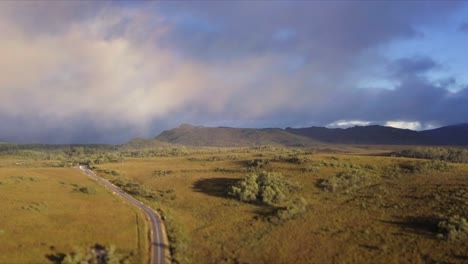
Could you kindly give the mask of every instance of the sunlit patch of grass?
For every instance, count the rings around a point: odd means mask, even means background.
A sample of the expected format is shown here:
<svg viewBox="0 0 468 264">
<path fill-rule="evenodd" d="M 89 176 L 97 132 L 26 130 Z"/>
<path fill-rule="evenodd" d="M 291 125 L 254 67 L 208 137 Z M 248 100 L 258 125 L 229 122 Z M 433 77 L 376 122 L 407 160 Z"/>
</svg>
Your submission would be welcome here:
<svg viewBox="0 0 468 264">
<path fill-rule="evenodd" d="M 159 193 L 165 190 L 173 190 L 176 200 L 164 199 L 151 202 L 152 206 L 164 212 L 175 260 L 180 263 L 327 263 L 331 261 L 339 263 L 364 263 L 370 260 L 377 263 L 400 263 L 423 255 L 425 259 L 457 263 L 457 256 L 464 256 L 466 249 L 462 243 L 448 243 L 435 237 L 438 222 L 430 223 L 436 230 L 428 234 L 424 222 L 405 223 L 406 219 L 419 219 L 423 216 L 444 214 L 450 208 L 450 214 L 462 214 L 467 206 L 460 205 L 465 193 L 459 193 L 466 181 L 468 166 L 450 164 L 450 169 L 446 171 L 434 169 L 422 174 L 401 171 L 399 164 L 413 161 L 409 159 L 367 155 L 374 150 L 365 147 L 323 146 L 323 150 L 333 149 L 333 154 L 312 150 L 298 150 L 267 147 L 230 149 L 190 150 L 185 156 L 130 158 L 122 163 L 105 164 L 98 166 L 103 169 L 120 171 L 126 177 L 146 186 Z M 263 169 L 267 173 L 280 173 L 287 181 L 298 183 L 301 187 L 281 203 L 272 205 L 254 202 L 250 203 L 240 202 L 227 194 L 230 187 L 250 173 L 260 173 Z M 324 191 L 316 186 L 318 181 L 335 178 L 341 172 L 349 174 L 336 181 L 336 191 Z M 444 192 L 434 199 L 434 186 L 444 186 Z M 289 162 L 284 159 L 295 155 L 305 162 Z M 171 171 L 169 175 L 155 177 L 155 171 Z M 389 177 L 389 168 L 393 168 L 401 176 Z M 342 154 L 347 151 L 355 151 L 366 155 Z M 385 146 L 380 146 L 377 152 L 385 151 Z M 459 204 L 448 208 L 447 203 Z M 103 175 L 111 180 L 115 176 Z"/>
<path fill-rule="evenodd" d="M 132 207 L 74 168 L 24 168 L 17 165 L 11 165 L 0 169 L 0 201 L 0 249 L 0 263 L 50 263 L 46 256 L 60 252 L 72 252 L 75 247 L 87 247 L 96 243 L 114 245 L 121 251 L 132 255 L 132 259 L 136 262 L 145 261 L 146 257 L 147 230 L 143 223 L 145 219 L 138 210 Z"/>
</svg>

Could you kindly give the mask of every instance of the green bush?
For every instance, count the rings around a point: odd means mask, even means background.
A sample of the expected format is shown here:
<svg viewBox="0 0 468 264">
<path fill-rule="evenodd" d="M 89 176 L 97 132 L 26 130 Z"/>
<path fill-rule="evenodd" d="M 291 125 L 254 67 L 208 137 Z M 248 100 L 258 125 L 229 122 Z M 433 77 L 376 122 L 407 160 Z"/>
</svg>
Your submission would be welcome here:
<svg viewBox="0 0 468 264">
<path fill-rule="evenodd" d="M 235 197 L 239 200 L 245 202 L 258 202 L 264 204 L 271 205 L 284 202 L 290 192 L 299 188 L 295 185 L 290 183 L 280 174 L 265 172 L 261 172 L 259 173 L 253 173 L 249 174 L 242 180 L 230 187 L 228 194 Z"/>
<path fill-rule="evenodd" d="M 151 189 L 146 186 L 134 181 L 127 179 L 121 178 L 117 178 L 119 179 L 112 179 L 111 181 L 112 183 L 120 188 L 127 193 L 132 195 L 151 200 L 159 200 L 160 196 L 157 192 Z"/>
<path fill-rule="evenodd" d="M 271 161 L 278 162 L 283 162 L 295 164 L 303 164 L 308 162 L 309 161 L 307 158 L 298 156 L 299 155 L 291 155 L 286 157 L 282 156 L 276 156 L 271 159 Z"/>
<path fill-rule="evenodd" d="M 365 171 L 357 169 L 348 169 L 350 170 L 343 171 L 338 173 L 334 176 L 329 179 L 323 180 L 319 183 L 319 187 L 325 190 L 333 192 L 337 191 L 350 190 L 366 185 L 369 181 L 369 177 Z"/>
<path fill-rule="evenodd" d="M 131 263 L 130 256 L 124 254 L 111 245 L 108 249 L 99 245 L 94 246 L 86 249 L 79 248 L 73 252 L 67 254 L 59 253 L 48 257 L 55 259 L 57 263 L 64 264 L 120 264 Z"/>
<path fill-rule="evenodd" d="M 280 220 L 278 221 L 283 221 L 287 220 L 292 219 L 302 214 L 306 211 L 307 207 L 307 201 L 302 197 L 296 199 L 289 203 L 286 207 L 282 207 L 277 209 L 274 214 L 274 216 L 271 220 L 274 222 Z"/>
<path fill-rule="evenodd" d="M 426 159 L 435 160 L 439 160 L 456 163 L 468 163 L 468 149 L 454 148 L 448 148 L 426 147 L 418 147 L 414 148 L 408 149 L 393 153 L 390 155 L 395 156 L 404 157 Z"/>
<path fill-rule="evenodd" d="M 447 171 L 451 168 L 450 167 L 448 163 L 444 161 L 434 160 L 430 160 L 432 161 L 406 161 L 399 164 L 399 167 L 402 172 L 409 173 L 420 174 L 424 173 L 428 173 L 434 170 L 437 171 Z"/>
<path fill-rule="evenodd" d="M 446 238 L 446 239 L 454 241 L 468 238 L 468 223 L 467 219 L 459 216 L 460 215 L 456 215 L 451 217 L 446 220 L 439 222 L 438 226 L 440 233 L 437 235 L 440 237 Z"/>
<path fill-rule="evenodd" d="M 267 159 L 255 159 L 246 162 L 246 167 L 250 168 L 254 168 L 257 169 L 265 167 L 269 162 L 269 160 Z"/>
</svg>

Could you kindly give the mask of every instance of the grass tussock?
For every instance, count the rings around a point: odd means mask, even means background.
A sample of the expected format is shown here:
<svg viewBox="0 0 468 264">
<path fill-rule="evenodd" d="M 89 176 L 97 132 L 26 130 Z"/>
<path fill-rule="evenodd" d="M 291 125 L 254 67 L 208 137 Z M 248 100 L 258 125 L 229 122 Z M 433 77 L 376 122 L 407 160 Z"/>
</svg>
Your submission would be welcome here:
<svg viewBox="0 0 468 264">
<path fill-rule="evenodd" d="M 288 220 L 293 219 L 305 213 L 306 212 L 308 203 L 307 202 L 303 197 L 299 197 L 292 201 L 286 206 L 275 209 L 272 217 L 270 217 L 270 221 L 274 223 L 279 223 Z"/>
<path fill-rule="evenodd" d="M 440 232 L 437 237 L 444 238 L 445 238 L 451 241 L 456 241 L 468 239 L 468 223 L 467 219 L 458 215 L 454 215 L 445 220 L 439 222 L 438 227 Z"/>
<path fill-rule="evenodd" d="M 340 191 L 350 191 L 366 185 L 370 182 L 369 175 L 364 170 L 354 169 L 350 169 L 343 171 L 339 172 L 334 176 L 327 179 L 323 180 L 318 184 L 322 189 L 333 192 Z"/>
<path fill-rule="evenodd" d="M 56 264 L 128 264 L 133 263 L 131 254 L 127 254 L 118 249 L 113 245 L 106 247 L 97 244 L 91 247 L 85 248 L 77 247 L 74 251 L 67 253 L 62 253 L 48 254 L 46 257 L 52 262 Z"/>
<path fill-rule="evenodd" d="M 406 149 L 398 152 L 394 152 L 390 155 L 401 157 L 416 158 L 434 160 L 439 160 L 448 162 L 459 163 L 468 163 L 468 149 L 454 148 L 427 147 L 415 147 L 417 148 Z"/>
<path fill-rule="evenodd" d="M 447 162 L 443 161 L 436 160 L 433 160 L 429 161 L 407 161 L 403 162 L 398 165 L 402 173 L 407 173 L 420 174 L 429 173 L 433 171 L 444 172 L 449 170 L 450 166 Z"/>
</svg>

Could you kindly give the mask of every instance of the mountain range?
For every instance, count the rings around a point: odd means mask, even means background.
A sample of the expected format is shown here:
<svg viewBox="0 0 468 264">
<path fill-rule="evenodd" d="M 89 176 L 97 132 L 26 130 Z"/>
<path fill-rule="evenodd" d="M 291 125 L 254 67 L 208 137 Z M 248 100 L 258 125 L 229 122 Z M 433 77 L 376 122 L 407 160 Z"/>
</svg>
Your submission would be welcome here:
<svg viewBox="0 0 468 264">
<path fill-rule="evenodd" d="M 163 132 L 154 139 L 159 142 L 192 146 L 231 147 L 249 146 L 270 145 L 293 146 L 310 146 L 323 143 L 342 144 L 385 145 L 437 145 L 460 146 L 468 146 L 468 123 L 453 125 L 430 130 L 418 131 L 382 126 L 378 125 L 364 126 L 358 126 L 347 128 L 308 127 L 304 128 L 262 128 L 264 129 L 250 128 L 212 127 L 196 126 L 185 124 L 173 129 L 169 130 Z"/>
</svg>

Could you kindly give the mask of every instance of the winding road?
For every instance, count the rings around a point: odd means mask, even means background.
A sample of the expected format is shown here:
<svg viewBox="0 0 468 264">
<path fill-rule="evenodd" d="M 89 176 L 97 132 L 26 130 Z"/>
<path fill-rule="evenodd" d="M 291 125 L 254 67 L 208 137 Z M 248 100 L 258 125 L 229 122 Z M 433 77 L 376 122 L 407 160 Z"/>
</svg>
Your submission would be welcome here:
<svg viewBox="0 0 468 264">
<path fill-rule="evenodd" d="M 79 165 L 79 169 L 88 175 L 88 176 L 102 184 L 112 191 L 114 194 L 118 195 L 133 205 L 137 207 L 142 210 L 147 217 L 150 223 L 151 229 L 151 250 L 151 256 L 150 263 L 155 264 L 166 264 L 165 260 L 166 250 L 169 247 L 165 241 L 167 241 L 165 234 L 163 230 L 163 225 L 159 214 L 154 211 L 149 207 L 137 200 L 114 185 L 113 184 L 98 176 L 86 165 L 81 164 L 83 165 Z"/>
</svg>

